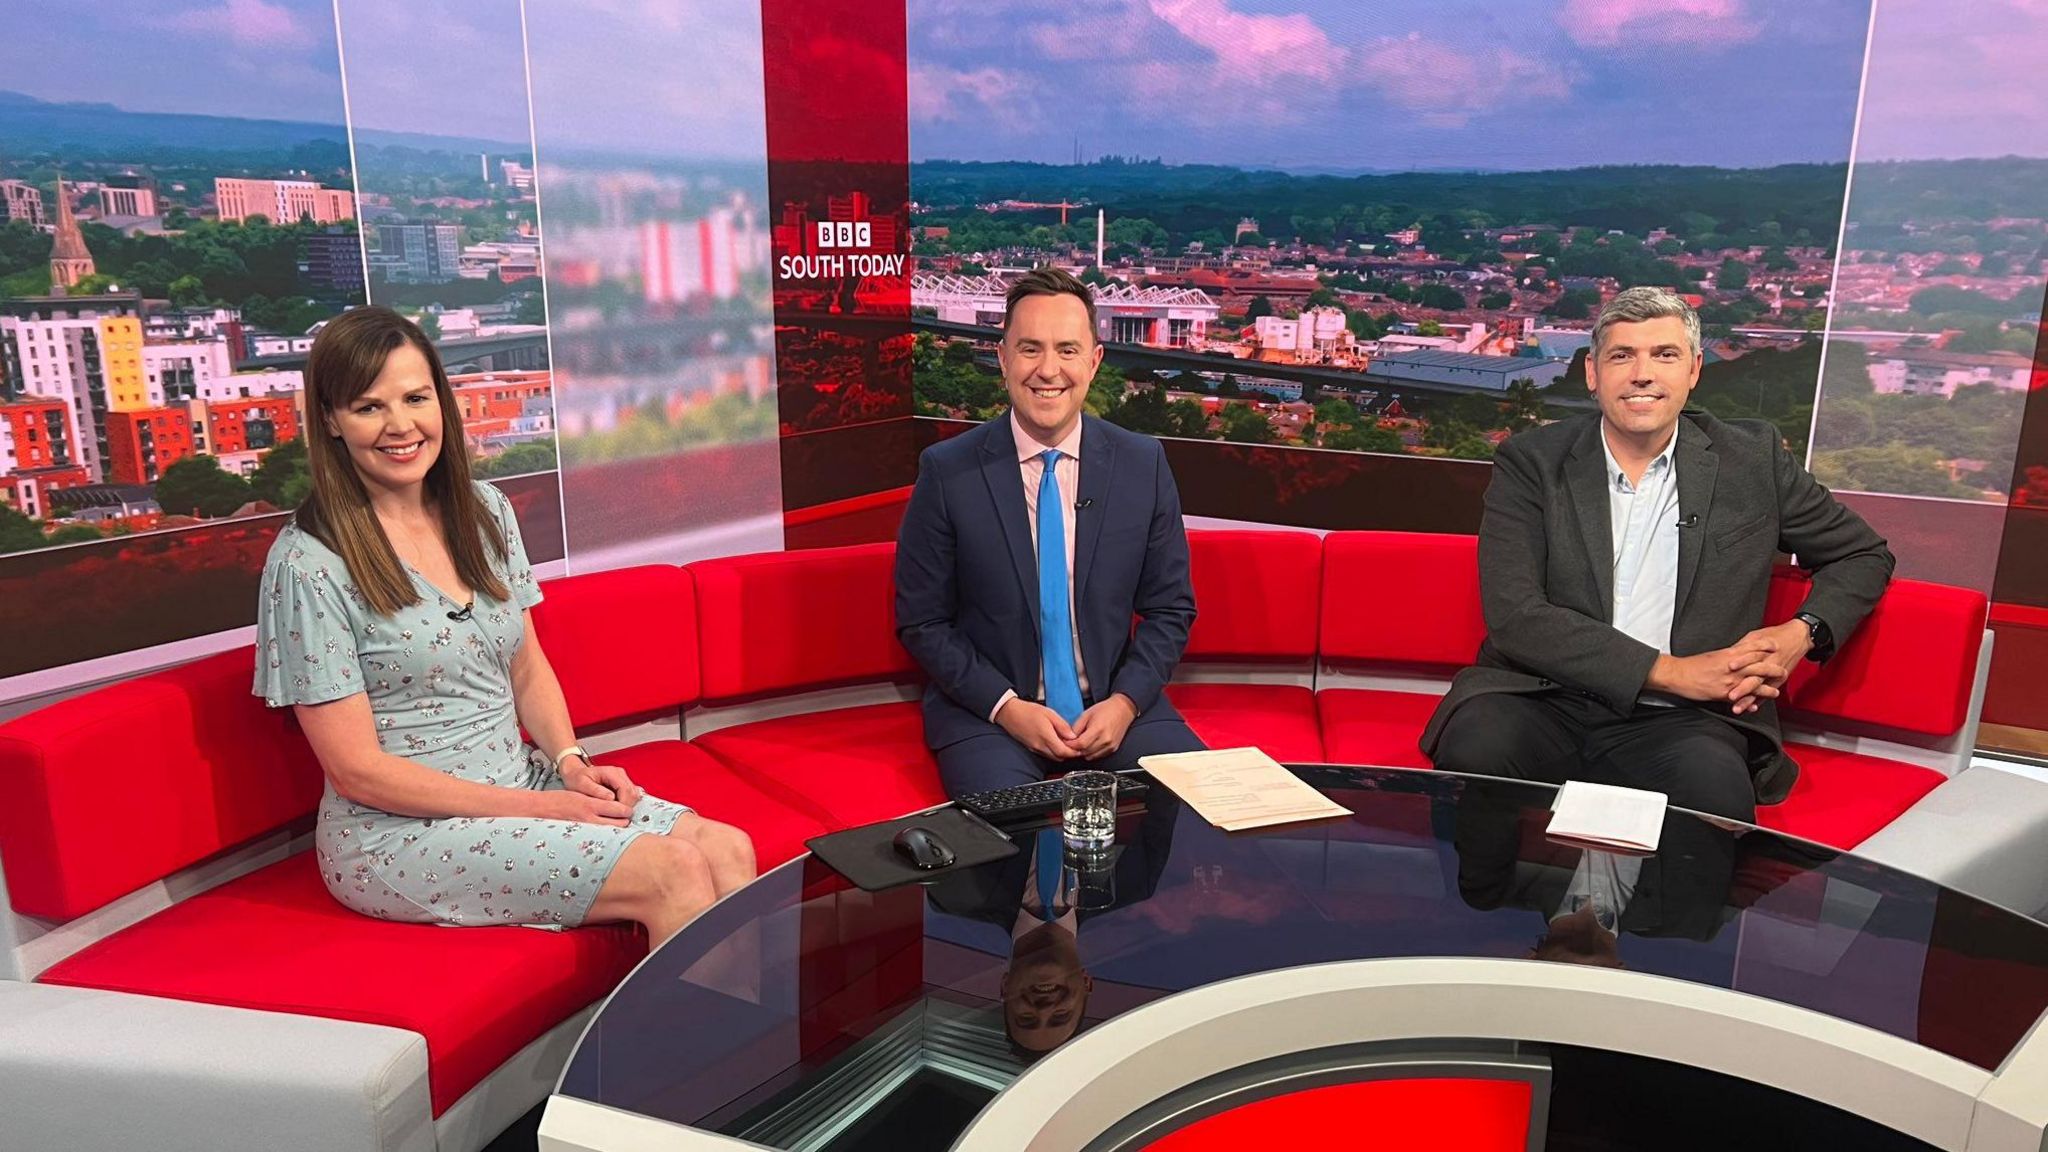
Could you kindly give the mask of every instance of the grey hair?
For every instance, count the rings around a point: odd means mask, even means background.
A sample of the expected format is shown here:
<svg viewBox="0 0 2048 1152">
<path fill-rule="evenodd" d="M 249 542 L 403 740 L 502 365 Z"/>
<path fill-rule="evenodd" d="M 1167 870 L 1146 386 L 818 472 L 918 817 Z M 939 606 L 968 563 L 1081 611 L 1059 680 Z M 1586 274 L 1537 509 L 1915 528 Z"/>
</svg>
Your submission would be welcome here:
<svg viewBox="0 0 2048 1152">
<path fill-rule="evenodd" d="M 1679 317 L 1684 323 L 1692 356 L 1699 356 L 1702 346 L 1701 324 L 1697 312 L 1680 297 L 1661 288 L 1640 286 L 1621 291 L 1601 309 L 1592 330 L 1592 350 L 1597 354 L 1603 343 L 1607 330 L 1615 324 L 1643 322 L 1664 317 Z"/>
</svg>

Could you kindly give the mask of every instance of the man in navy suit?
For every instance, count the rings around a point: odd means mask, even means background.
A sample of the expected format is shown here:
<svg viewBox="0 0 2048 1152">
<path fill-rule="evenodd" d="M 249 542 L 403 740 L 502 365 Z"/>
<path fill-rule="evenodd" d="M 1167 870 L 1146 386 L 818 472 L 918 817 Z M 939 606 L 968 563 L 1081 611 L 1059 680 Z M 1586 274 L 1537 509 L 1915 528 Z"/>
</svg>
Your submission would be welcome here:
<svg viewBox="0 0 2048 1152">
<path fill-rule="evenodd" d="M 1158 442 L 1083 413 L 1087 389 L 1103 359 L 1089 287 L 1063 270 L 1043 268 L 1027 274 L 1010 287 L 1000 359 L 1010 413 L 926 450 L 899 533 L 895 573 L 898 637 L 931 678 L 923 702 L 925 731 L 951 797 L 1027 783 L 1076 767 L 1129 768 L 1141 756 L 1203 747 L 1161 692 L 1182 654 L 1195 613 L 1186 537 L 1176 487 Z"/>
</svg>

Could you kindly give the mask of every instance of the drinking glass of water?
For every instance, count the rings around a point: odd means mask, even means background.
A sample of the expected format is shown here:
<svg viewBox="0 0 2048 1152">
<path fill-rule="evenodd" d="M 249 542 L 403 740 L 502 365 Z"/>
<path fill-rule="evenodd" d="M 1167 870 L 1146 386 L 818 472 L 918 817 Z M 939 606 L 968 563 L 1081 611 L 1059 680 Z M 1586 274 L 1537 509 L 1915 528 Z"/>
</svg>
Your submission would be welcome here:
<svg viewBox="0 0 2048 1152">
<path fill-rule="evenodd" d="M 1099 847 L 1113 843 L 1115 832 L 1116 778 L 1113 773 L 1093 770 L 1070 772 L 1064 779 L 1065 787 L 1062 819 L 1063 835 L 1067 844 L 1079 847 Z"/>
</svg>

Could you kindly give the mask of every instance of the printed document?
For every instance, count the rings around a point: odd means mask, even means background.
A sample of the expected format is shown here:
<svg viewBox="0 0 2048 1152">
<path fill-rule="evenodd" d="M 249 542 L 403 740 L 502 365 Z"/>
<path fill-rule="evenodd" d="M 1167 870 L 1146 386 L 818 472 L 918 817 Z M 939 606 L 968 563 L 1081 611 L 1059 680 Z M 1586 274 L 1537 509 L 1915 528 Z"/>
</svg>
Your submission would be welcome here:
<svg viewBox="0 0 2048 1152">
<path fill-rule="evenodd" d="M 1552 807 L 1552 816 L 1546 831 L 1550 837 L 1623 852 L 1654 853 L 1659 843 L 1668 798 L 1662 793 L 1570 779 L 1560 789 Z"/>
<path fill-rule="evenodd" d="M 1176 794 L 1215 826 L 1231 831 L 1351 814 L 1349 810 L 1331 800 L 1257 748 L 1246 747 L 1140 757 L 1139 764 L 1160 784 Z"/>
</svg>

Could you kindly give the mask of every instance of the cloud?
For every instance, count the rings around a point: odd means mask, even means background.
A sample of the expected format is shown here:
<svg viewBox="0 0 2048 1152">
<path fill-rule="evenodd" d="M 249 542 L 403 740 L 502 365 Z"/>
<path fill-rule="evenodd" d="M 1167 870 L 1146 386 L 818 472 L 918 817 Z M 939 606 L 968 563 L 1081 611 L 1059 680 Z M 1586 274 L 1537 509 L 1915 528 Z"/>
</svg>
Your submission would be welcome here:
<svg viewBox="0 0 2048 1152">
<path fill-rule="evenodd" d="M 298 16 L 284 7 L 261 0 L 224 0 L 222 4 L 152 17 L 149 22 L 152 26 L 175 32 L 224 39 L 241 49 L 288 50 L 305 50 L 325 40 L 303 24 Z"/>
<path fill-rule="evenodd" d="M 2048 157 L 2048 89 L 2039 82 L 2039 61 L 2048 51 L 2048 0 L 2008 0 L 1975 4 L 1968 34 L 1959 31 L 1951 8 L 1934 0 L 1890 0 L 1879 9 L 1870 50 L 1858 142 L 1858 160 L 1915 159 L 2013 154 Z"/>
<path fill-rule="evenodd" d="M 1346 54 L 1306 14 L 1260 15 L 1233 12 L 1223 0 L 1150 0 L 1149 11 L 1183 37 L 1214 55 L 1214 69 L 1221 79 L 1262 84 L 1293 78 L 1328 79 L 1343 72 Z"/>
<path fill-rule="evenodd" d="M 1505 49 L 1469 53 L 1413 33 L 1401 38 L 1383 38 L 1359 50 L 1353 69 L 1353 80 L 1376 89 L 1392 104 L 1420 114 L 1425 124 L 1432 127 L 1462 127 L 1476 114 L 1488 112 L 1514 102 L 1568 99 L 1572 92 L 1573 78 L 1558 66 Z"/>
<path fill-rule="evenodd" d="M 908 75 L 908 101 L 910 121 L 914 124 L 993 122 L 1006 129 L 1025 127 L 1037 118 L 1037 102 L 1027 83 L 1016 74 L 993 66 L 966 70 L 926 65 L 912 65 Z"/>
<path fill-rule="evenodd" d="M 1761 32 L 1761 22 L 1751 18 L 1743 0 L 1567 0 L 1557 19 L 1570 37 L 1582 46 L 1603 48 L 1634 45 L 1721 48 L 1755 39 Z"/>
</svg>

